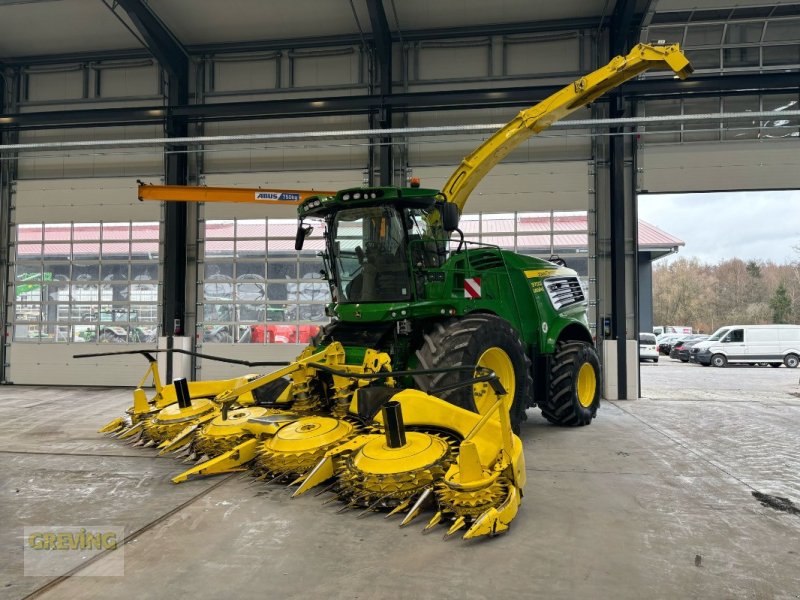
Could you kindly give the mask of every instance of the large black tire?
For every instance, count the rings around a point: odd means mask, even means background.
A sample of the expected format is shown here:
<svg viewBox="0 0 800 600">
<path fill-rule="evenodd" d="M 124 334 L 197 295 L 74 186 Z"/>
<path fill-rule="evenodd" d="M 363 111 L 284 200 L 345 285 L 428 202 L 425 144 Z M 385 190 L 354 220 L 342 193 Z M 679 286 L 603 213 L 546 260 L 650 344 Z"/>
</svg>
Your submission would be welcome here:
<svg viewBox="0 0 800 600">
<path fill-rule="evenodd" d="M 564 426 L 582 426 L 590 424 L 600 406 L 601 386 L 601 373 L 598 355 L 593 346 L 587 343 L 578 341 L 563 341 L 558 343 L 552 360 L 548 396 L 545 401 L 539 403 L 544 417 L 553 424 Z"/>
<path fill-rule="evenodd" d="M 795 354 L 787 354 L 784 358 L 784 363 L 787 368 L 796 368 L 800 362 L 800 358 Z"/>
<path fill-rule="evenodd" d="M 513 368 L 513 389 L 505 390 L 513 396 L 509 413 L 512 430 L 519 434 L 521 422 L 526 419 L 525 410 L 532 396 L 533 384 L 529 360 L 519 336 L 507 321 L 494 315 L 486 314 L 477 314 L 436 323 L 425 333 L 423 346 L 416 352 L 419 370 L 466 365 L 477 365 L 481 359 L 492 353 L 508 361 Z M 415 375 L 414 379 L 420 390 L 429 392 L 438 388 L 472 378 L 472 372 L 450 372 L 427 375 Z M 480 400 L 477 404 L 472 385 L 467 385 L 456 389 L 438 393 L 438 397 L 459 407 L 481 414 L 479 406 L 486 409 L 486 401 Z M 498 373 L 502 383 L 504 377 Z"/>
</svg>

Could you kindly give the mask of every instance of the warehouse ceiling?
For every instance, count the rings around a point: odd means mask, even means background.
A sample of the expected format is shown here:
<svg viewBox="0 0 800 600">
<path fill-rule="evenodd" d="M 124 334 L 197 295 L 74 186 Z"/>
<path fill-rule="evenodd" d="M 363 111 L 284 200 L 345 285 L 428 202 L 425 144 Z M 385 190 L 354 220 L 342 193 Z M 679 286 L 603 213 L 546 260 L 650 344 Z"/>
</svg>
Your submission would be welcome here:
<svg viewBox="0 0 800 600">
<path fill-rule="evenodd" d="M 366 0 L 307 0 L 303 2 L 265 2 L 261 0 L 166 0 L 143 0 L 184 47 L 203 46 L 211 44 L 233 44 L 260 41 L 371 35 L 370 18 Z M 0 0 L 0 60 L 22 62 L 19 58 L 141 49 L 142 45 L 132 32 L 136 30 L 117 0 Z M 552 3 L 523 0 L 435 0 L 384 0 L 383 5 L 390 28 L 395 33 L 448 29 L 475 28 L 510 24 L 518 29 L 521 24 L 555 22 L 563 29 L 569 27 L 569 22 L 607 19 L 613 12 L 616 0 L 562 0 Z M 646 0 L 635 0 L 635 12 L 643 14 L 650 2 Z"/>
<path fill-rule="evenodd" d="M 145 44 L 129 16 L 130 4 L 143 4 L 189 54 L 230 52 L 371 41 L 373 37 L 369 5 L 382 6 L 392 39 L 437 39 L 460 36 L 608 27 L 615 15 L 631 13 L 633 25 L 718 21 L 800 15 L 799 0 L 621 0 L 561 0 L 557 2 L 533 2 L 529 0 L 358 0 L 305 0 L 301 2 L 267 2 L 261 0 L 64 0 L 0 0 L 0 63 L 17 64 L 111 59 L 146 55 Z"/>
</svg>

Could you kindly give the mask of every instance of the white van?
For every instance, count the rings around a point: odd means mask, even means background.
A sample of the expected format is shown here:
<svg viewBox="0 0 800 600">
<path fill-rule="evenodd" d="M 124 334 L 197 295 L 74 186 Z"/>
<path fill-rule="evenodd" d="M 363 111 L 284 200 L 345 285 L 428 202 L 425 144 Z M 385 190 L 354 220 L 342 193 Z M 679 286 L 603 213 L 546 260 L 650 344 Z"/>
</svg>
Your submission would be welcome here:
<svg viewBox="0 0 800 600">
<path fill-rule="evenodd" d="M 695 345 L 690 352 L 690 361 L 706 366 L 724 367 L 728 362 L 761 363 L 768 363 L 773 367 L 779 367 L 783 364 L 790 368 L 796 368 L 800 362 L 800 325 L 734 325 L 720 328 L 706 340 Z"/>
</svg>

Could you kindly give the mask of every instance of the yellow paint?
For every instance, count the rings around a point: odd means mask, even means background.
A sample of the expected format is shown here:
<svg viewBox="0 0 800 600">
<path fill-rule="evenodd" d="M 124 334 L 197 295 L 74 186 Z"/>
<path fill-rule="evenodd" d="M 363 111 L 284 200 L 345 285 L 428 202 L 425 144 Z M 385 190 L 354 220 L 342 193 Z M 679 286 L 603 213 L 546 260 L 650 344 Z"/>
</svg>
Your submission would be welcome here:
<svg viewBox="0 0 800 600">
<path fill-rule="evenodd" d="M 628 80 L 650 69 L 670 69 L 682 80 L 692 72 L 690 64 L 677 45 L 657 46 L 639 44 L 632 49 L 627 56 L 617 56 L 605 66 L 568 85 L 532 107 L 524 110 L 465 158 L 441 190 L 448 201 L 456 204 L 461 212 L 472 191 L 488 172 L 514 149 L 531 136 L 540 132 Z"/>
<path fill-rule="evenodd" d="M 581 367 L 578 374 L 576 387 L 578 399 L 580 403 L 583 407 L 588 408 L 592 405 L 595 396 L 597 383 L 595 371 L 592 365 L 588 363 L 584 363 Z"/>
<path fill-rule="evenodd" d="M 564 269 L 557 267 L 545 268 L 528 270 L 524 271 L 526 278 L 548 277 L 564 275 L 574 275 L 574 272 L 568 269 Z"/>
<path fill-rule="evenodd" d="M 496 347 L 491 347 L 484 352 L 477 361 L 477 365 L 492 370 L 497 376 L 509 398 L 509 406 L 513 404 L 515 389 L 515 375 L 513 362 L 505 351 Z M 479 414 L 484 414 L 494 405 L 498 398 L 489 382 L 481 382 L 473 385 L 474 400 Z"/>
</svg>

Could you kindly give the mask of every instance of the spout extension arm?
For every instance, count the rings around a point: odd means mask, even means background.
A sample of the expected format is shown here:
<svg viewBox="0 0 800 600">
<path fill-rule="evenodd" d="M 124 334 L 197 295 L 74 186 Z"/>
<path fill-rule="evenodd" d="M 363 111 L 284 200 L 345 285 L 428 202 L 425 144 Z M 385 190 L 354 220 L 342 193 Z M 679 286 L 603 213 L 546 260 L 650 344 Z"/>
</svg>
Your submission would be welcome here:
<svg viewBox="0 0 800 600">
<path fill-rule="evenodd" d="M 254 188 L 160 185 L 145 184 L 139 180 L 138 185 L 138 197 L 140 201 L 200 202 L 217 202 L 263 204 L 298 205 L 309 197 L 334 195 L 336 192 L 277 188 Z"/>
<path fill-rule="evenodd" d="M 688 60 L 680 50 L 678 45 L 660 46 L 637 44 L 627 56 L 617 56 L 605 66 L 579 79 L 530 108 L 523 111 L 463 160 L 461 164 L 442 189 L 447 201 L 455 203 L 461 212 L 472 191 L 491 169 L 521 143 L 628 80 L 648 70 L 655 69 L 671 69 L 680 79 L 685 79 L 693 70 Z"/>
</svg>

